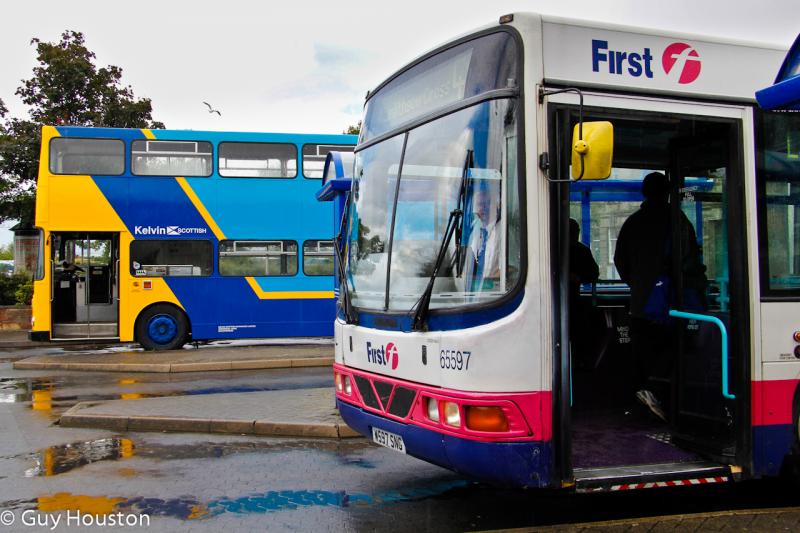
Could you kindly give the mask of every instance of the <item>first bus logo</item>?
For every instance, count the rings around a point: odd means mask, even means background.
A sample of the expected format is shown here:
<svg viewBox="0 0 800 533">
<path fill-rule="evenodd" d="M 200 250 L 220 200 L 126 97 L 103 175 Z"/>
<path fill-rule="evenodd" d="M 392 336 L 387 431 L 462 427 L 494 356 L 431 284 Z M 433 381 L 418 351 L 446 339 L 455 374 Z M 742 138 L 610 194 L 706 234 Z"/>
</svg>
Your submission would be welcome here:
<svg viewBox="0 0 800 533">
<path fill-rule="evenodd" d="M 662 57 L 662 65 L 666 74 L 673 79 L 677 78 L 678 84 L 688 84 L 693 82 L 699 77 L 701 69 L 701 61 L 698 52 L 688 44 L 684 43 L 673 43 L 664 50 Z"/>
<path fill-rule="evenodd" d="M 367 341 L 366 343 L 367 357 L 368 362 L 385 366 L 390 365 L 392 370 L 396 370 L 399 363 L 399 353 L 395 344 L 391 342 L 387 343 L 385 346 L 381 345 L 380 347 L 373 346 L 371 342 Z"/>
<path fill-rule="evenodd" d="M 605 71 L 612 74 L 637 78 L 641 77 L 654 79 L 654 57 L 649 47 L 635 50 L 614 50 L 606 40 L 592 39 L 592 71 L 597 72 Z M 700 56 L 696 49 L 687 43 L 675 42 L 666 47 L 661 56 L 661 66 L 668 79 L 675 81 L 679 84 L 689 84 L 695 81 L 700 75 L 702 63 Z"/>
</svg>

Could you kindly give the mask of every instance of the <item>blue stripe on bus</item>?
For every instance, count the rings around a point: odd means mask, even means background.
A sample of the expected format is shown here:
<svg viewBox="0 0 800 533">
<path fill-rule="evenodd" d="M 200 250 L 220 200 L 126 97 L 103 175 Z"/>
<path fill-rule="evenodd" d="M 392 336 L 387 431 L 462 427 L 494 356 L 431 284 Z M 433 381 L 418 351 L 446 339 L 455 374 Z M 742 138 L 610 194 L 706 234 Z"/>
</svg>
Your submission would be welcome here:
<svg viewBox="0 0 800 533">
<path fill-rule="evenodd" d="M 217 179 L 197 178 L 186 179 L 227 239 L 239 239 L 266 238 L 265 232 L 267 227 L 270 238 L 296 240 L 301 247 L 303 239 L 331 239 L 333 232 L 333 205 L 314 202 L 314 194 L 319 186 L 318 182 L 299 177 L 290 179 L 221 178 Z M 248 195 L 241 195 L 241 188 L 235 186 L 237 182 L 246 183 Z M 229 182 L 222 186 L 221 179 Z M 313 201 L 316 205 L 308 205 Z"/>
<path fill-rule="evenodd" d="M 132 179 L 113 177 L 95 176 L 93 179 L 135 239 L 163 239 L 167 238 L 216 240 L 214 234 L 175 179 L 163 177 L 139 177 Z M 185 233 L 178 235 L 168 235 L 155 233 L 148 234 L 150 228 L 166 228 L 172 226 L 193 230 L 204 230 L 199 233 Z"/>
<path fill-rule="evenodd" d="M 517 487 L 546 487 L 551 484 L 553 456 L 551 443 L 534 441 L 501 443 L 472 441 L 441 434 L 418 426 L 399 423 L 367 412 L 337 399 L 337 406 L 342 417 L 349 426 L 370 439 L 372 426 L 402 436 L 408 454 L 421 459 L 479 480 L 500 485 L 509 485 Z"/>
<path fill-rule="evenodd" d="M 181 277 L 166 278 L 167 284 L 190 315 L 192 324 L 192 335 L 194 339 L 257 337 L 322 336 L 333 336 L 334 299 L 260 300 L 244 278 L 236 277 L 179 278 Z M 296 289 L 299 279 L 291 286 Z"/>
<path fill-rule="evenodd" d="M 794 428 L 792 424 L 782 424 L 778 425 L 753 426 L 753 467 L 755 476 L 775 476 L 779 474 L 785 458 L 792 450 L 795 440 Z"/>
<path fill-rule="evenodd" d="M 428 331 L 443 331 L 456 330 L 488 324 L 512 313 L 521 303 L 525 291 L 520 291 L 514 298 L 502 305 L 468 312 L 461 312 L 449 314 L 437 314 L 434 309 L 428 319 Z M 358 324 L 361 326 L 389 331 L 410 331 L 413 319 L 411 311 L 405 315 L 391 315 L 378 313 L 358 312 Z"/>
</svg>

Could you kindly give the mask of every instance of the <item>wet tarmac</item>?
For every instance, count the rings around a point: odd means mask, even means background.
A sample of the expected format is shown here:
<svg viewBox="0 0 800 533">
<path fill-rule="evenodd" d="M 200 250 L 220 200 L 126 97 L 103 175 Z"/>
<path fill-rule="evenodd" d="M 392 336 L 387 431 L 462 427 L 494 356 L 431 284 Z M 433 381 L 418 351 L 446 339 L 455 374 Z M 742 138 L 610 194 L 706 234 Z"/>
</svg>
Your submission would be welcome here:
<svg viewBox="0 0 800 533">
<path fill-rule="evenodd" d="M 143 352 L 143 348 L 136 343 L 106 343 L 94 344 L 82 342 L 77 343 L 67 343 L 36 345 L 26 348 L 12 348 L 6 349 L 0 348 L 0 363 L 14 361 L 29 357 L 44 355 L 89 354 L 133 354 Z M 218 348 L 252 347 L 263 346 L 325 345 L 333 345 L 333 339 L 325 337 L 315 338 L 254 339 L 244 339 L 205 341 L 183 345 L 182 350 L 212 350 Z"/>
<path fill-rule="evenodd" d="M 109 431 L 63 428 L 53 425 L 53 413 L 76 401 L 125 397 L 132 398 L 203 393 L 213 402 L 214 393 L 330 386 L 329 368 L 203 373 L 174 375 L 15 371 L 0 362 L 0 507 L 18 514 L 26 510 L 49 515 L 72 509 L 101 514 L 118 512 L 151 517 L 151 530 L 234 531 L 286 530 L 303 531 L 455 531 L 526 527 L 682 513 L 754 508 L 779 508 L 800 505 L 797 490 L 775 481 L 742 482 L 738 484 L 585 495 L 502 489 L 470 481 L 459 475 L 379 447 L 363 439 L 337 441 L 317 439 L 254 438 L 250 436 L 141 433 L 120 434 Z"/>
<path fill-rule="evenodd" d="M 16 459 L 30 465 L 21 475 L 33 477 L 63 478 L 67 481 L 83 480 L 78 491 L 45 492 L 34 497 L 1 501 L 0 509 L 49 511 L 70 510 L 117 512 L 151 516 L 157 529 L 171 530 L 177 523 L 186 522 L 214 531 L 218 521 L 232 517 L 251 528 L 257 524 L 302 530 L 455 531 L 547 525 L 682 513 L 797 505 L 799 496 L 780 483 L 759 481 L 718 487 L 695 487 L 616 494 L 583 495 L 499 489 L 471 481 L 401 455 L 379 449 L 364 440 L 341 442 L 278 439 L 189 441 L 178 435 L 150 437 L 136 434 L 53 446 Z M 226 480 L 208 476 L 209 472 L 226 471 Z"/>
<path fill-rule="evenodd" d="M 213 394 L 327 387 L 332 386 L 332 378 L 328 368 L 277 369 L 268 372 L 250 371 L 233 371 L 200 373 L 196 375 L 155 373 L 137 373 L 133 374 L 115 373 L 60 371 L 13 371 L 8 363 L 0 363 L 0 403 L 13 403 L 29 405 L 33 410 L 50 413 L 55 418 L 78 402 L 112 400 L 133 400 L 145 398 L 192 395 L 209 395 Z"/>
</svg>

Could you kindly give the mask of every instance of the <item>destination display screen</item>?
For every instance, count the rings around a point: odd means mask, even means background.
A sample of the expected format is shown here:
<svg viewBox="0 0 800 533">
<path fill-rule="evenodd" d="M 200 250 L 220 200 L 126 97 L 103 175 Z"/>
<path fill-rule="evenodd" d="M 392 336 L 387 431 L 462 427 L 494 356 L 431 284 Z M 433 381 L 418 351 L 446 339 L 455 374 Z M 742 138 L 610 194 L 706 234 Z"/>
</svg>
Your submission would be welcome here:
<svg viewBox="0 0 800 533">
<path fill-rule="evenodd" d="M 512 88 L 518 86 L 517 48 L 513 38 L 508 32 L 498 32 L 469 41 L 444 51 L 416 65 L 393 79 L 372 96 L 368 102 L 362 132 L 361 142 L 367 141 L 454 103 L 495 89 Z"/>
</svg>

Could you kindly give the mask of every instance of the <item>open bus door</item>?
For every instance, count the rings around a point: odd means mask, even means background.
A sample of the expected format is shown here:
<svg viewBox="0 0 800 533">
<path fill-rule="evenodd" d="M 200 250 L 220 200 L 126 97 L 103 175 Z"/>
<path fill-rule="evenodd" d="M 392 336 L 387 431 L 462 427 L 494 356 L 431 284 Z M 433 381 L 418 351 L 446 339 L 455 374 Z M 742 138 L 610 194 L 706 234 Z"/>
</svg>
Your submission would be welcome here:
<svg viewBox="0 0 800 533">
<path fill-rule="evenodd" d="M 699 106 L 676 104 L 661 112 L 598 107 L 584 112 L 584 120 L 610 120 L 614 127 L 614 174 L 610 180 L 591 185 L 569 182 L 569 134 L 578 118 L 575 105 L 556 105 L 551 108 L 552 160 L 556 209 L 553 220 L 560 236 L 553 249 L 559 267 L 555 285 L 560 308 L 557 336 L 571 340 L 559 345 L 555 391 L 559 401 L 553 418 L 557 442 L 557 467 L 562 481 L 585 492 L 668 482 L 689 483 L 694 479 L 728 480 L 749 463 L 749 412 L 748 303 L 741 116 L 738 111 L 704 117 Z M 628 285 L 619 280 L 614 261 L 617 239 L 622 223 L 640 207 L 642 178 L 653 171 L 668 175 L 671 192 L 670 236 L 680 244 L 681 217 L 692 224 L 707 284 L 699 287 L 706 306 L 691 305 L 682 288 L 693 285 L 678 260 L 682 255 L 681 245 L 671 251 L 672 263 L 666 262 L 675 296 L 670 303 L 672 311 L 698 314 L 692 318 L 671 317 L 667 354 L 670 364 L 649 379 L 669 416 L 666 424 L 638 403 L 632 387 L 638 384 L 635 371 L 639 355 L 633 349 Z M 569 217 L 580 221 L 581 236 L 600 266 L 600 279 L 590 292 L 582 287 L 580 296 L 589 311 L 580 316 L 568 301 L 571 256 L 567 246 Z M 721 331 L 715 321 L 724 326 L 727 337 L 727 372 L 723 372 Z M 595 328 L 596 316 L 605 317 L 608 328 Z M 736 399 L 723 397 L 723 376 L 727 376 L 727 393 Z M 581 353 L 581 344 L 590 348 L 589 355 Z M 593 357 L 602 348 L 603 358 Z"/>
<path fill-rule="evenodd" d="M 119 293 L 119 233 L 109 233 L 53 232 L 52 237 L 52 255 L 51 259 L 52 277 L 51 298 L 52 340 L 91 338 L 118 339 Z"/>
<path fill-rule="evenodd" d="M 672 387 L 671 417 L 674 441 L 679 444 L 723 463 L 742 463 L 742 452 L 749 446 L 745 440 L 747 415 L 742 396 L 747 394 L 745 375 L 747 364 L 743 341 L 747 336 L 746 302 L 747 298 L 743 226 L 743 187 L 737 153 L 738 123 L 727 123 L 727 133 L 714 138 L 683 137 L 671 141 L 669 174 L 673 248 L 671 266 L 673 285 L 672 325 L 676 336 L 674 365 L 670 379 Z M 680 248 L 688 243 L 681 235 L 686 219 L 694 226 L 699 255 Z M 687 264 L 691 257 L 700 257 L 701 265 Z M 690 183 L 703 183 L 703 187 L 691 187 Z"/>
</svg>

